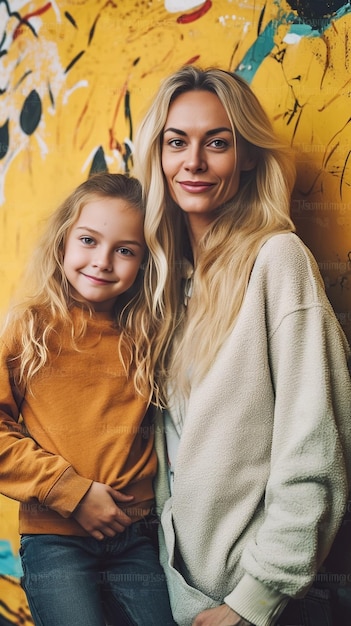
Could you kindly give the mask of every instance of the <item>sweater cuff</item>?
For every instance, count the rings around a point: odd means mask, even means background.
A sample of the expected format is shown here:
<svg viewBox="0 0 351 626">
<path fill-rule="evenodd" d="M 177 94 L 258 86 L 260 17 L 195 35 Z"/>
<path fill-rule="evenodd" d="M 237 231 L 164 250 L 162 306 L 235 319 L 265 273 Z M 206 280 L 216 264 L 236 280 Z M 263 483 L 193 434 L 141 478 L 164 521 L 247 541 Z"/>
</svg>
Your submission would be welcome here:
<svg viewBox="0 0 351 626">
<path fill-rule="evenodd" d="M 224 598 L 225 603 L 243 618 L 256 626 L 271 626 L 273 618 L 277 618 L 288 602 L 289 597 L 269 587 L 247 574 L 245 574 L 233 591 Z"/>
<path fill-rule="evenodd" d="M 68 518 L 78 505 L 91 486 L 93 481 L 82 477 L 77 474 L 70 465 L 56 482 L 47 495 L 44 503 L 51 509 L 55 511 L 65 518 Z"/>
</svg>

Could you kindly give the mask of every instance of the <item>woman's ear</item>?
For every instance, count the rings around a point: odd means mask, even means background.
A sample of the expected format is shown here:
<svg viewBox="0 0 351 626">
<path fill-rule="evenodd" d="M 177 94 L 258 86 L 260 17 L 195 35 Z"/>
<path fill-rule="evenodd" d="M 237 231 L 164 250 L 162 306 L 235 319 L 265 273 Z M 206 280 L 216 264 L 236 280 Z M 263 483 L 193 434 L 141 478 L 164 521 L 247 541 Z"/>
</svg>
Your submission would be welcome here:
<svg viewBox="0 0 351 626">
<path fill-rule="evenodd" d="M 255 168 L 257 163 L 257 158 L 252 156 L 247 156 L 243 158 L 241 165 L 241 171 L 249 171 Z"/>
<path fill-rule="evenodd" d="M 251 146 L 246 144 L 243 149 L 241 155 L 241 159 L 240 163 L 241 167 L 241 171 L 249 171 L 255 168 L 257 164 L 257 154 L 255 149 Z"/>
<path fill-rule="evenodd" d="M 248 143 L 239 133 L 237 136 L 237 154 L 239 158 L 240 171 L 249 171 L 255 168 L 257 164 L 257 155 L 253 145 Z"/>
</svg>

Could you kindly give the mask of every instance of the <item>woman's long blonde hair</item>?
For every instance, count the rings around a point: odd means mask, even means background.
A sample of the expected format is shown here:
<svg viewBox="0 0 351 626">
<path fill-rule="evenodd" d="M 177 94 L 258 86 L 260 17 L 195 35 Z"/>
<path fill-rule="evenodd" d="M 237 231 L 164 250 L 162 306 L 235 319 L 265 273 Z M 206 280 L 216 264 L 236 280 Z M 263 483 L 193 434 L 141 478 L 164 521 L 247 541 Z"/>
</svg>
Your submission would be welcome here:
<svg viewBox="0 0 351 626">
<path fill-rule="evenodd" d="M 70 285 L 64 273 L 63 264 L 65 245 L 70 228 L 77 220 L 84 205 L 92 199 L 101 198 L 121 198 L 144 217 L 144 204 L 142 198 L 141 185 L 137 179 L 118 174 L 103 172 L 92 176 L 76 188 L 49 218 L 36 248 L 27 266 L 17 297 L 10 308 L 5 323 L 8 337 L 12 337 L 13 370 L 16 374 L 15 384 L 21 389 L 31 389 L 31 380 L 50 360 L 50 342 L 55 334 L 55 345 L 59 339 L 58 329 L 63 325 L 71 330 L 72 346 L 78 347 L 77 339 L 84 334 L 86 327 L 86 317 L 82 315 L 81 324 L 78 328 L 74 328 L 71 315 L 71 309 L 76 300 L 72 298 Z M 129 291 L 117 298 L 114 313 L 115 322 L 120 331 L 119 353 L 116 358 L 121 358 L 127 375 L 133 369 L 136 390 L 149 401 L 155 390 L 154 400 L 158 394 L 154 380 L 151 341 L 153 336 L 152 317 L 148 312 L 150 301 L 146 296 L 143 286 L 143 278 L 141 270 L 134 284 Z"/>
<path fill-rule="evenodd" d="M 240 310 L 254 263 L 261 245 L 274 233 L 290 232 L 295 230 L 290 217 L 290 197 L 295 178 L 295 166 L 290 151 L 275 135 L 268 117 L 248 84 L 238 76 L 217 68 L 202 70 L 194 66 L 186 66 L 164 80 L 138 129 L 135 147 L 135 174 L 142 183 L 146 203 L 145 236 L 150 253 L 147 269 L 147 277 L 153 296 L 153 316 L 160 320 L 157 344 L 161 385 L 166 385 L 169 371 L 174 386 L 185 393 L 189 391 L 186 372 L 191 372 L 193 382 L 199 381 L 207 371 L 233 326 Z M 238 193 L 216 212 L 216 217 L 200 243 L 198 260 L 194 277 L 194 285 L 190 316 L 184 316 L 182 269 L 188 243 L 187 231 L 182 211 L 171 198 L 162 170 L 161 159 L 163 132 L 170 105 L 180 94 L 193 90 L 205 90 L 216 94 L 225 109 L 232 126 L 233 133 L 243 139 L 246 148 L 256 164 L 252 171 L 242 172 Z"/>
</svg>

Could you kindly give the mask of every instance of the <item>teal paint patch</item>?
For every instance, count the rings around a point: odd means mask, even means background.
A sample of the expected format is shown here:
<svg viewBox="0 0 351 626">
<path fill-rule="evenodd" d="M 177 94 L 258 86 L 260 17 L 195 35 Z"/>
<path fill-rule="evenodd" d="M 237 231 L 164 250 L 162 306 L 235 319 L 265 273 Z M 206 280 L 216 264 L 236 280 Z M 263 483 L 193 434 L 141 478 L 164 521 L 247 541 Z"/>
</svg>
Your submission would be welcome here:
<svg viewBox="0 0 351 626">
<path fill-rule="evenodd" d="M 264 60 L 272 51 L 275 45 L 274 37 L 277 30 L 280 25 L 290 23 L 296 21 L 297 17 L 295 13 L 290 13 L 286 14 L 283 14 L 281 19 L 279 20 L 270 21 L 251 47 L 235 70 L 235 73 L 242 76 L 248 83 L 251 83 L 256 72 Z"/>
<path fill-rule="evenodd" d="M 291 26 L 289 30 L 289 33 L 298 35 L 299 37 L 308 36 L 309 36 L 314 33 L 319 36 L 319 31 L 315 30 L 313 30 L 311 26 L 309 24 L 301 23 L 296 23 Z"/>
<path fill-rule="evenodd" d="M 307 18 L 297 17 L 294 22 L 290 27 L 289 34 L 294 34 L 300 37 L 318 37 L 330 27 L 331 23 L 336 21 L 347 14 L 351 13 L 351 6 L 349 2 L 339 9 L 332 15 L 319 18 Z"/>
<path fill-rule="evenodd" d="M 234 71 L 236 74 L 240 75 L 249 83 L 251 83 L 258 69 L 264 60 L 272 51 L 275 44 L 274 40 L 275 34 L 279 26 L 285 24 L 290 24 L 289 33 L 301 37 L 317 37 L 329 27 L 332 21 L 335 22 L 346 14 L 351 13 L 351 4 L 347 2 L 344 6 L 337 10 L 333 16 L 316 19 L 303 19 L 294 13 L 282 14 L 279 20 L 269 22 L 263 32 L 257 38 Z"/>
<path fill-rule="evenodd" d="M 270 53 L 274 46 L 274 36 L 277 28 L 277 24 L 273 22 L 269 22 L 269 23 L 264 30 L 258 37 L 254 43 L 245 55 L 240 63 L 236 68 L 235 73 L 241 76 L 250 84 L 256 72 L 263 61 Z"/>
<path fill-rule="evenodd" d="M 335 18 L 332 19 L 338 19 L 351 12 L 351 4 L 350 2 L 346 2 L 344 6 L 340 7 L 335 13 Z"/>
<path fill-rule="evenodd" d="M 22 569 L 20 559 L 20 557 L 13 554 L 11 545 L 9 541 L 5 540 L 0 540 L 0 574 L 3 575 L 13 576 L 19 579 L 22 575 Z"/>
</svg>

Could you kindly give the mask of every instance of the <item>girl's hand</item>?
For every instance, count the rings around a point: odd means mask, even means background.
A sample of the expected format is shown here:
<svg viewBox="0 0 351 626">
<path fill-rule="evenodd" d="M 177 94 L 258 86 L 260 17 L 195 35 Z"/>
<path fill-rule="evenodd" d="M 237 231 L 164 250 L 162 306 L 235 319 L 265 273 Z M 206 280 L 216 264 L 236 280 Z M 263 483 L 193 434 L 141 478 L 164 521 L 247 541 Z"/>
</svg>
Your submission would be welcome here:
<svg viewBox="0 0 351 626">
<path fill-rule="evenodd" d="M 97 482 L 93 482 L 90 488 L 77 507 L 73 512 L 72 515 L 81 526 L 92 536 L 96 539 L 101 540 L 105 537 L 113 537 L 118 533 L 123 532 L 131 523 L 131 519 L 116 503 L 130 503 L 134 498 L 134 496 L 125 495 L 107 485 Z"/>
<path fill-rule="evenodd" d="M 250 626 L 250 623 L 242 618 L 226 604 L 219 605 L 221 606 L 206 610 L 197 615 L 191 626 Z"/>
</svg>

